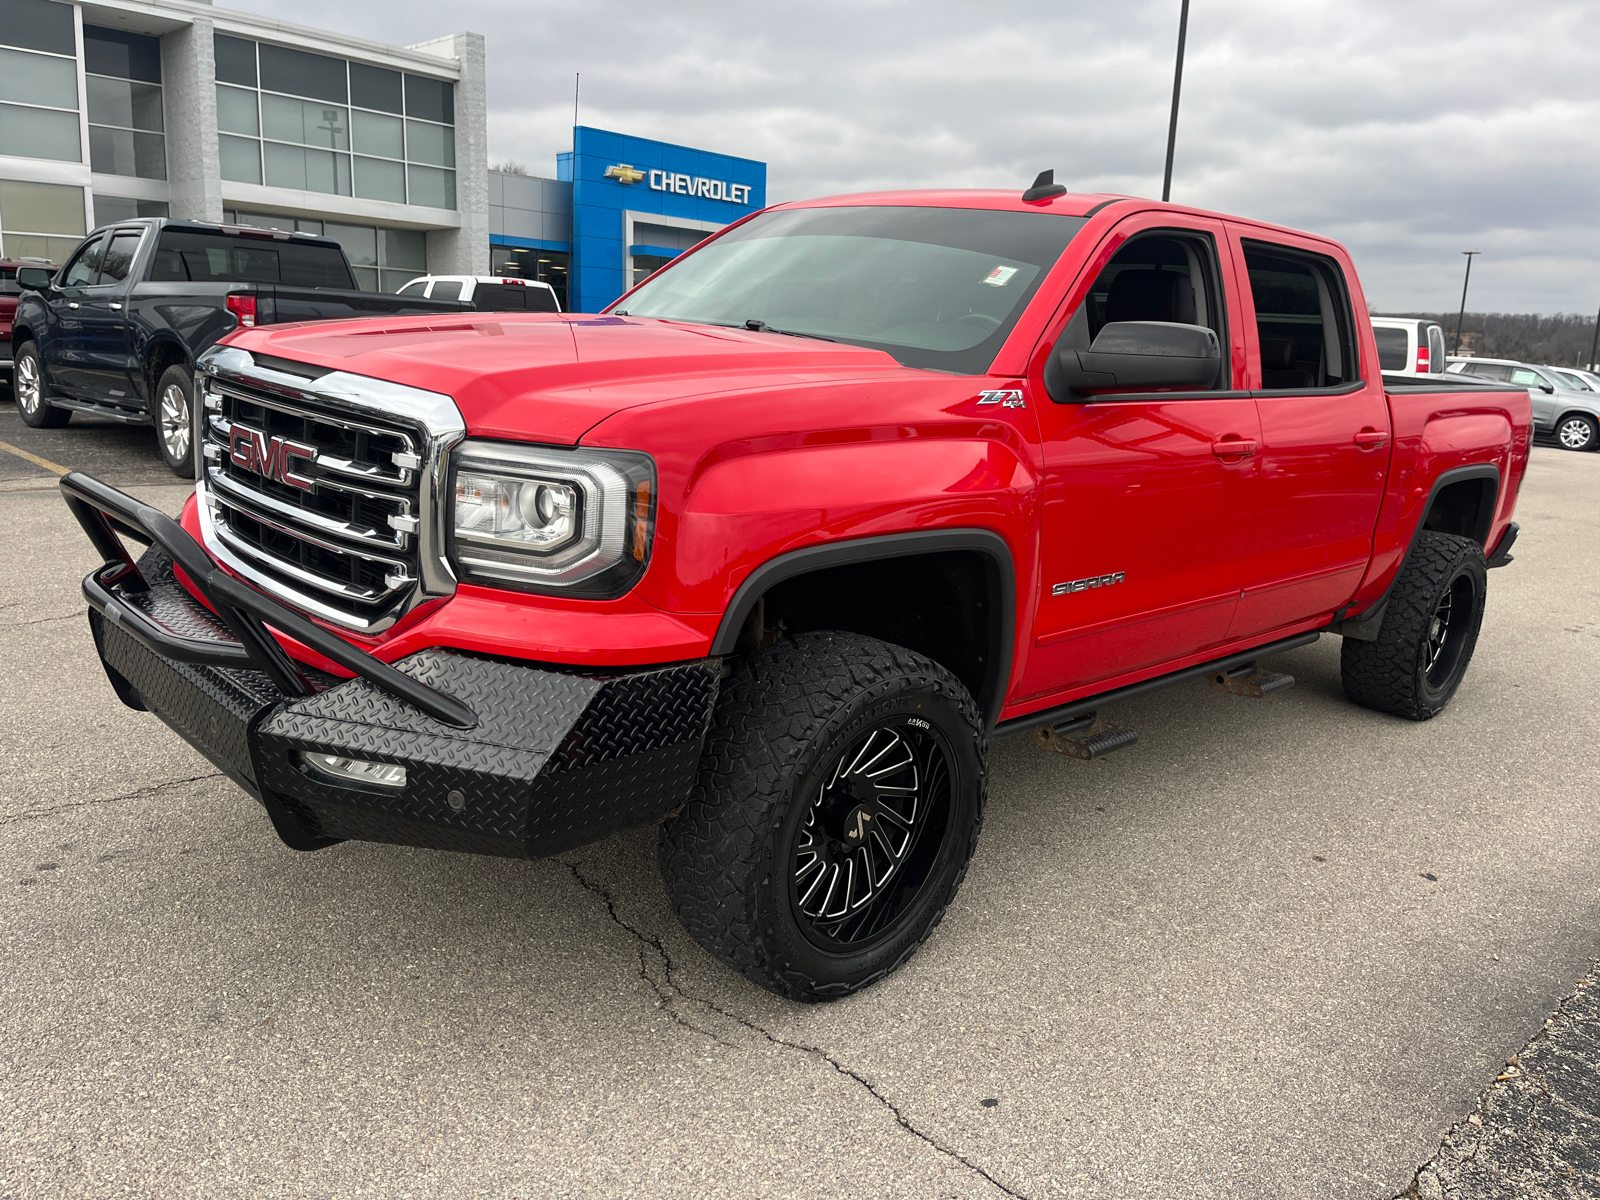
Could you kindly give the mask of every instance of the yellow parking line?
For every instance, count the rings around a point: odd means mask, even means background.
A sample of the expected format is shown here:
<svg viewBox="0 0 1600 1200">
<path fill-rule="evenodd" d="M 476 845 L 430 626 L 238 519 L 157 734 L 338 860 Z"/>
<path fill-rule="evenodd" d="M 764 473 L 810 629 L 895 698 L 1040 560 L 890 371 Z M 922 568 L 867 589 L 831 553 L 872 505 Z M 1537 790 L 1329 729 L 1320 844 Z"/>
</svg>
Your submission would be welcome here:
<svg viewBox="0 0 1600 1200">
<path fill-rule="evenodd" d="M 44 468 L 60 476 L 69 473 L 70 469 L 38 456 L 0 440 L 0 451 L 4 451 Z"/>
</svg>

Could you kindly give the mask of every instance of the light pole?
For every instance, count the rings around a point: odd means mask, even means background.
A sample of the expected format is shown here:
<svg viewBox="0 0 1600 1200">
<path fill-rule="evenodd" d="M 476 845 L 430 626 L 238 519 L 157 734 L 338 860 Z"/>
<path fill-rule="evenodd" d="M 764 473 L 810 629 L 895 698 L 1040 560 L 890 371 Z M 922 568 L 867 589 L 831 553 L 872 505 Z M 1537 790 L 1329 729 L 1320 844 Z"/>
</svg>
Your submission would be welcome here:
<svg viewBox="0 0 1600 1200">
<path fill-rule="evenodd" d="M 1162 201 L 1169 201 L 1172 178 L 1184 56 L 1186 39 L 1187 20 L 1189 11 L 1189 0 L 1182 0 L 1174 79 L 1165 166 Z"/>
<path fill-rule="evenodd" d="M 1460 312 L 1458 316 L 1458 324 L 1455 336 L 1455 342 L 1453 354 L 1459 353 L 1467 294 L 1467 289 L 1470 282 L 1471 257 L 1482 253 L 1477 251 L 1466 251 L 1462 254 L 1467 256 L 1466 272 L 1464 281 Z"/>
<path fill-rule="evenodd" d="M 1592 372 L 1600 368 L 1600 347 L 1600 313 L 1597 313 L 1596 329 L 1591 346 L 1591 352 L 1587 369 Z"/>
</svg>

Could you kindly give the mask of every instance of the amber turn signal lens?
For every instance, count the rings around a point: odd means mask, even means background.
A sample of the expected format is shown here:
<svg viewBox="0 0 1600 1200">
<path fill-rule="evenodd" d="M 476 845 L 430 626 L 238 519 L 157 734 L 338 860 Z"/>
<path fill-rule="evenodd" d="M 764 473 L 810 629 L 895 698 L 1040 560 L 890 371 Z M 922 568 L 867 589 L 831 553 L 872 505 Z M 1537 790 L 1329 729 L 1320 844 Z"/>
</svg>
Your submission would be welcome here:
<svg viewBox="0 0 1600 1200">
<path fill-rule="evenodd" d="M 639 562 L 644 562 L 649 539 L 650 487 L 649 481 L 640 481 L 636 489 L 632 557 Z"/>
</svg>

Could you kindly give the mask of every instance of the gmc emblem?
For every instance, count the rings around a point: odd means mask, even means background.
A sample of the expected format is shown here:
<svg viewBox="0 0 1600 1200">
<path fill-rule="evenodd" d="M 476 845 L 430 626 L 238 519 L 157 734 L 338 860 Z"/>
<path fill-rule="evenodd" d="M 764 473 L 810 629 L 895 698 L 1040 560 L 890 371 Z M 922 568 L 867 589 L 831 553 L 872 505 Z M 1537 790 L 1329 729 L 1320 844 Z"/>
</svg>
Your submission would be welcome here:
<svg viewBox="0 0 1600 1200">
<path fill-rule="evenodd" d="M 294 472 L 295 460 L 315 461 L 316 449 L 311 446 L 275 436 L 269 437 L 263 432 L 236 424 L 231 427 L 229 447 L 231 460 L 236 466 L 290 486 L 309 491 L 313 488 L 313 479 Z"/>
</svg>

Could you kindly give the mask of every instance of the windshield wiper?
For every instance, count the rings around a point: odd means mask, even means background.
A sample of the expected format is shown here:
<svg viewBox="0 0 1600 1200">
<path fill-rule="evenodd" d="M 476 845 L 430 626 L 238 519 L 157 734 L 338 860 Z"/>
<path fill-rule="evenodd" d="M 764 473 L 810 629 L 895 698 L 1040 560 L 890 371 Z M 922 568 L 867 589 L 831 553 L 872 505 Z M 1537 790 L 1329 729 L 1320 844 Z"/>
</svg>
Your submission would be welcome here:
<svg viewBox="0 0 1600 1200">
<path fill-rule="evenodd" d="M 763 321 L 754 318 L 744 321 L 743 328 L 756 332 L 767 332 L 776 334 L 834 342 L 836 339 L 813 333 L 774 328 Z"/>
</svg>

